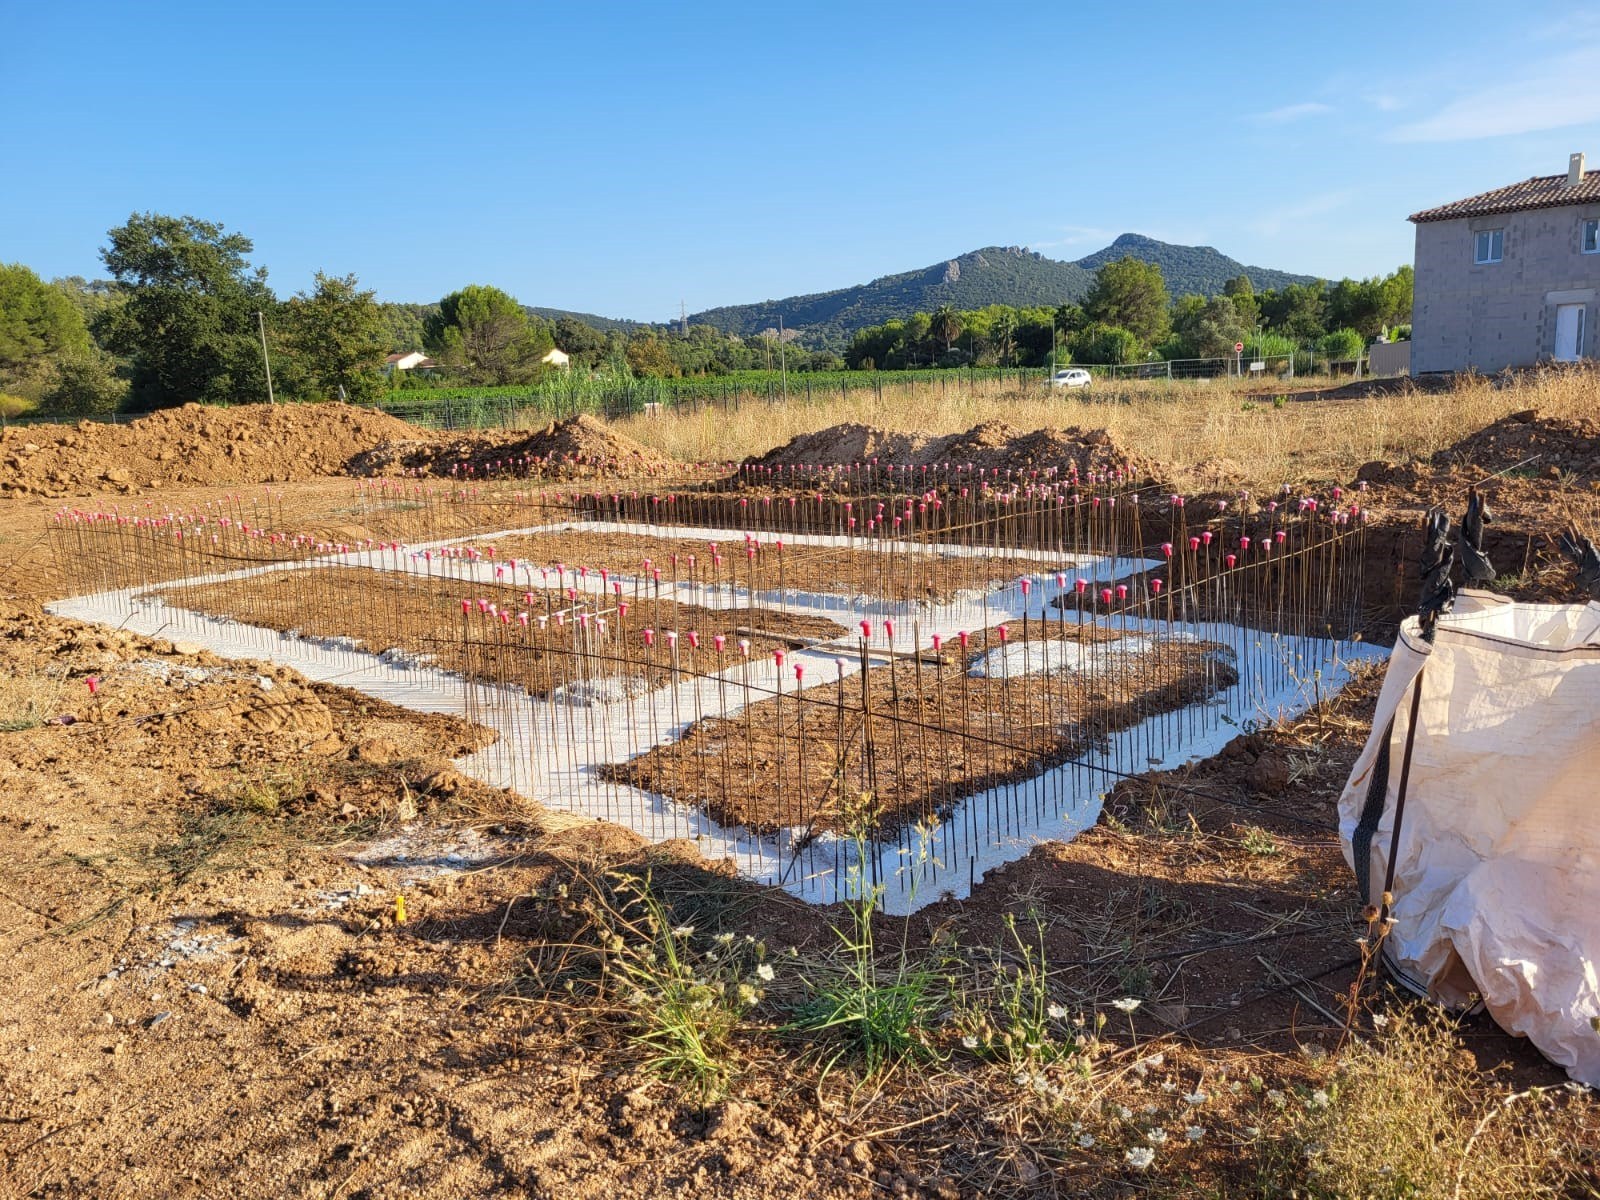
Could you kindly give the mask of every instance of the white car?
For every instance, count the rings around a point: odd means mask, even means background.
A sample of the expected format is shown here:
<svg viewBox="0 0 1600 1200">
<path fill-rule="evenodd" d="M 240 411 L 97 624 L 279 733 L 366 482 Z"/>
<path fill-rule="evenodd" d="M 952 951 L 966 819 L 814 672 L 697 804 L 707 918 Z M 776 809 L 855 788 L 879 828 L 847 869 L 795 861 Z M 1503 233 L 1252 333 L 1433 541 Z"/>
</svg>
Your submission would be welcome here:
<svg viewBox="0 0 1600 1200">
<path fill-rule="evenodd" d="M 1049 385 L 1054 388 L 1076 388 L 1089 386 L 1091 382 L 1091 375 L 1087 370 L 1080 368 L 1058 370 L 1049 380 Z"/>
</svg>

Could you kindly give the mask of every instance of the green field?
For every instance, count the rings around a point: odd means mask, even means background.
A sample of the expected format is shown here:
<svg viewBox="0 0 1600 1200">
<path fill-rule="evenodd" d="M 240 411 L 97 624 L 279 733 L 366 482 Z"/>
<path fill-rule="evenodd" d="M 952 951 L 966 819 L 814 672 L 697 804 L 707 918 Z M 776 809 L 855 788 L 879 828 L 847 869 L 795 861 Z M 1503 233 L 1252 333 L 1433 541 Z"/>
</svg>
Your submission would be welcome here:
<svg viewBox="0 0 1600 1200">
<path fill-rule="evenodd" d="M 1007 381 L 1022 384 L 1041 383 L 1044 373 L 1038 369 L 977 369 L 934 371 L 863 372 L 859 371 L 801 372 L 754 371 L 715 376 L 627 379 L 570 376 L 529 385 L 493 386 L 412 387 L 388 391 L 379 406 L 382 410 L 418 424 L 444 429 L 505 428 L 522 426 L 541 416 L 553 419 L 584 413 L 612 417 L 645 411 L 646 404 L 659 404 L 665 409 L 693 409 L 704 406 L 733 406 L 752 401 L 817 401 L 927 387 L 932 383 L 952 394 L 980 383 Z"/>
</svg>

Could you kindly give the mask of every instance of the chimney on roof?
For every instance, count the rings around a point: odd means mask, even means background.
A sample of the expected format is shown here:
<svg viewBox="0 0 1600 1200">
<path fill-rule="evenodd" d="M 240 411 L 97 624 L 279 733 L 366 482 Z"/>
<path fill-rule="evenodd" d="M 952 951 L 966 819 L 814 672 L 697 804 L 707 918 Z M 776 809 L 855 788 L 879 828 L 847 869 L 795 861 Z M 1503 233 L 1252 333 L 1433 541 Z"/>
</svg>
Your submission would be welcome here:
<svg viewBox="0 0 1600 1200">
<path fill-rule="evenodd" d="M 1573 187 L 1582 183 L 1585 175 L 1585 154 L 1581 152 L 1570 154 L 1567 181 L 1567 187 Z"/>
</svg>

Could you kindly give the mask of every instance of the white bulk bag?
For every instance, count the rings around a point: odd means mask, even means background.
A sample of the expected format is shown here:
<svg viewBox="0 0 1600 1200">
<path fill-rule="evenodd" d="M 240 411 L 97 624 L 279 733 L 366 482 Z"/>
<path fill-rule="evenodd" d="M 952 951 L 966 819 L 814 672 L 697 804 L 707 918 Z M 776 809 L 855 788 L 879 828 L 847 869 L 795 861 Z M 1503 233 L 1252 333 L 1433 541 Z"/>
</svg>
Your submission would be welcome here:
<svg viewBox="0 0 1600 1200">
<path fill-rule="evenodd" d="M 1421 696 L 1393 887 L 1395 925 L 1384 946 L 1390 965 L 1401 979 L 1445 1005 L 1462 1008 L 1478 997 L 1504 1030 L 1529 1037 L 1545 1055 L 1583 1083 L 1600 1087 L 1600 1035 L 1590 1023 L 1600 1015 L 1600 985 L 1595 968 L 1600 940 L 1600 605 L 1519 604 L 1487 593 L 1462 590 L 1453 611 L 1440 619 L 1432 646 L 1423 640 L 1416 617 L 1404 621 L 1380 695 L 1371 733 L 1339 803 L 1341 839 L 1369 904 L 1381 903 L 1415 681 L 1421 676 Z"/>
</svg>

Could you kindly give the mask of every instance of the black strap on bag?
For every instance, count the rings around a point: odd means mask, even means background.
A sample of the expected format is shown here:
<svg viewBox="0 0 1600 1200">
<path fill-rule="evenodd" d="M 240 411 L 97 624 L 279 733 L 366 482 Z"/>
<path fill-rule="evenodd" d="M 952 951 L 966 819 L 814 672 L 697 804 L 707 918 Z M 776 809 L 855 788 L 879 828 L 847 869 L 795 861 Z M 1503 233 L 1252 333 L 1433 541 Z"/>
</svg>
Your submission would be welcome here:
<svg viewBox="0 0 1600 1200">
<path fill-rule="evenodd" d="M 1576 528 L 1570 527 L 1561 534 L 1559 541 L 1560 549 L 1577 565 L 1577 582 L 1594 598 L 1600 598 L 1600 554 L 1591 538 L 1579 534 Z"/>
<path fill-rule="evenodd" d="M 1468 503 L 1457 535 L 1456 546 L 1467 581 L 1486 584 L 1496 578 L 1495 569 L 1482 548 L 1485 525 L 1492 523 L 1493 517 L 1477 488 L 1473 487 L 1469 489 Z"/>
</svg>

